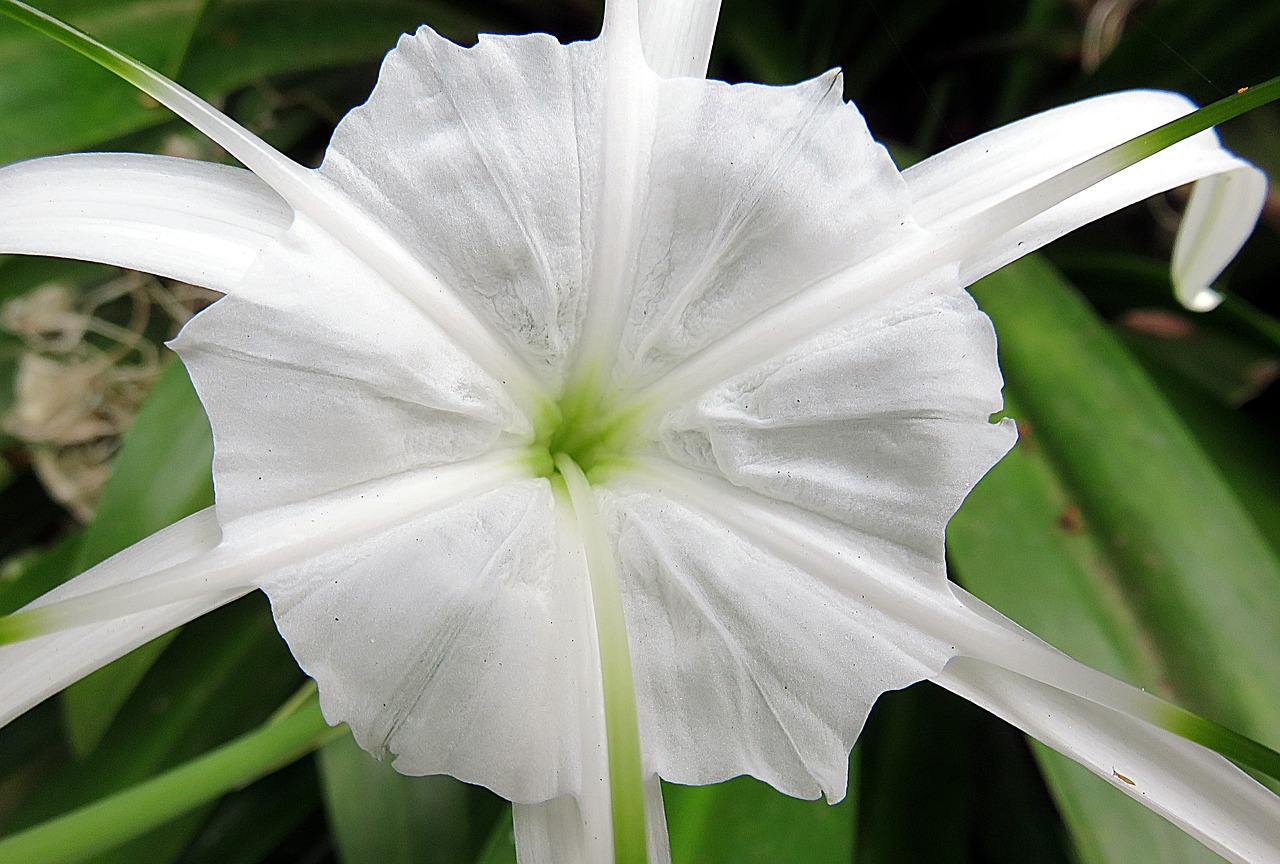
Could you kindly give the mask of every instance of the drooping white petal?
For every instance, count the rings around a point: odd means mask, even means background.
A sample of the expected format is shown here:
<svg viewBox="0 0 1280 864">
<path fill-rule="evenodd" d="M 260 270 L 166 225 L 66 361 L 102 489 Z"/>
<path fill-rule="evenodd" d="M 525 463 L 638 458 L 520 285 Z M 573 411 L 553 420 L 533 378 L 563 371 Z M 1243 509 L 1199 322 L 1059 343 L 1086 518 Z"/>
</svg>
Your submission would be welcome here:
<svg viewBox="0 0 1280 864">
<path fill-rule="evenodd" d="M 406 774 L 444 773 L 487 786 L 514 802 L 536 802 L 582 791 L 584 744 L 590 749 L 591 730 L 582 727 L 598 714 L 599 672 L 589 661 L 594 651 L 587 592 L 578 567 L 560 567 L 554 497 L 546 479 L 517 479 L 518 467 L 486 471 L 473 481 L 465 464 L 419 474 L 425 479 L 388 480 L 332 496 L 330 506 L 315 502 L 293 505 L 294 519 L 307 531 L 308 514 L 318 509 L 361 518 L 373 506 L 386 510 L 375 522 L 350 530 L 337 520 L 332 530 L 349 533 L 338 542 L 317 538 L 315 547 L 294 543 L 289 561 L 259 571 L 258 583 L 270 597 L 277 623 L 301 666 L 319 682 L 322 709 L 332 722 L 346 721 L 365 750 L 394 756 L 394 767 Z M 232 545 L 272 531 L 276 517 L 268 513 L 246 518 L 242 541 L 238 522 L 227 527 Z M 399 503 L 380 504 L 372 490 L 387 490 Z"/>
<path fill-rule="evenodd" d="M 463 49 L 423 27 L 413 37 L 405 36 L 384 62 L 377 87 L 366 104 L 347 115 L 334 134 L 320 170 L 410 250 L 496 332 L 503 334 L 544 381 L 556 384 L 579 326 L 591 253 L 591 213 L 599 169 L 600 51 L 597 42 L 561 46 L 550 36 L 482 37 L 474 48 Z"/>
<path fill-rule="evenodd" d="M 262 247 L 285 231 L 293 217 L 292 210 L 274 191 L 247 170 L 193 160 L 138 154 L 74 154 L 27 161 L 0 168 L 0 252 L 78 258 L 138 269 L 224 291 L 243 276 Z"/>
<path fill-rule="evenodd" d="M 934 681 L 985 708 L 1085 766 L 1117 788 L 1167 818 L 1228 860 L 1245 864 L 1275 860 L 1280 846 L 1280 799 L 1219 755 L 1151 724 L 981 660 L 957 656 Z"/>
<path fill-rule="evenodd" d="M 1009 262 L 1093 220 L 1155 194 L 1194 181 L 1221 177 L 1185 219 L 1179 241 L 1180 255 L 1174 269 L 1181 296 L 1207 302 L 1206 288 L 1249 235 L 1260 211 L 1266 180 L 1259 170 L 1225 150 L 1212 130 L 1179 143 L 1059 203 L 1047 196 L 1041 204 L 1026 200 L 1028 220 L 996 238 L 976 237 L 971 247 L 961 249 L 960 262 L 963 284 L 969 284 Z M 949 234 L 968 231 L 967 221 L 1052 176 L 1110 148 L 1194 110 L 1194 104 L 1181 95 L 1157 91 L 1130 91 L 1089 99 L 1026 118 L 953 147 L 902 172 L 913 200 L 912 213 L 922 226 Z"/>
<path fill-rule="evenodd" d="M 822 518 L 713 479 L 647 460 L 642 475 L 612 478 L 600 494 L 606 517 L 611 521 L 627 618 L 635 636 L 633 650 L 644 757 L 649 767 L 673 782 L 701 784 L 749 773 L 794 796 L 839 799 L 844 795 L 849 750 L 878 694 L 935 674 L 953 654 L 942 625 L 968 613 L 945 588 L 919 584 L 894 567 L 890 544 L 868 537 L 859 542 Z"/>
<path fill-rule="evenodd" d="M 523 439 L 531 430 L 500 384 L 489 378 L 418 309 L 302 215 L 286 235 L 266 249 L 242 282 L 229 288 L 230 294 L 190 321 L 173 344 L 182 357 L 211 420 L 215 443 L 215 482 L 223 521 L 402 471 L 461 460 Z"/>
<path fill-rule="evenodd" d="M 1268 180 L 1260 170 L 1241 169 L 1210 176 L 1196 183 L 1184 213 L 1173 252 L 1172 275 L 1175 291 L 1181 304 L 1194 311 L 1209 311 L 1221 302 L 1223 296 L 1208 286 L 1234 257 L 1251 232 L 1265 203 L 1268 191 Z"/>
<path fill-rule="evenodd" d="M 619 351 L 620 367 L 615 377 L 624 385 L 644 385 L 753 318 L 766 319 L 768 310 L 822 277 L 850 267 L 912 233 L 904 186 L 884 149 L 872 140 L 857 109 L 843 101 L 841 76 L 831 73 L 798 85 L 782 88 L 680 79 L 658 82 L 654 138 L 637 205 L 646 217 L 636 231 L 629 254 L 630 298 Z M 832 322 L 810 321 L 811 331 Z"/>
<path fill-rule="evenodd" d="M 641 0 L 639 7 L 640 32 L 645 58 L 651 69 L 661 77 L 705 78 L 720 8 L 720 0 Z"/>
<path fill-rule="evenodd" d="M 0 726 L 71 683 L 142 644 L 251 590 L 251 586 L 229 587 L 223 583 L 204 589 L 194 581 L 189 587 L 186 599 L 105 621 L 72 627 L 0 647 Z M 31 603 L 24 610 L 33 609 L 95 592 L 105 592 L 139 578 L 185 562 L 192 562 L 212 551 L 220 540 L 220 528 L 212 507 L 178 522 L 110 558 Z"/>
<path fill-rule="evenodd" d="M 1012 425 L 991 425 L 987 419 L 1002 408 L 995 339 L 991 324 L 965 292 L 931 294 L 910 305 L 879 309 L 875 315 L 819 335 L 780 358 L 725 381 L 692 405 L 668 416 L 661 425 L 662 445 L 675 460 L 724 476 L 732 482 L 920 553 L 920 561 L 898 561 L 904 572 L 939 585 L 946 581 L 942 547 L 945 525 L 973 485 L 1013 445 Z"/>
</svg>

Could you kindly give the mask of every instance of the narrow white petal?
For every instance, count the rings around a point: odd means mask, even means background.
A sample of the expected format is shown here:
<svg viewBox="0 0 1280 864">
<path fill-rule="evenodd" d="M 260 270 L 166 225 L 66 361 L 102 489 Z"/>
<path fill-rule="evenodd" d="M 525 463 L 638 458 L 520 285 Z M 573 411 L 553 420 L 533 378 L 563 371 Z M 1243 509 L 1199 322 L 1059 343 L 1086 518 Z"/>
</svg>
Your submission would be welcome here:
<svg viewBox="0 0 1280 864">
<path fill-rule="evenodd" d="M 1129 91 L 1082 101 L 1027 118 L 957 145 L 904 171 L 917 221 L 946 238 L 971 234 L 973 241 L 959 248 L 962 281 L 967 284 L 1088 222 L 1160 192 L 1206 178 L 1231 176 L 1226 201 L 1214 200 L 1224 187 L 1197 205 L 1182 229 L 1191 234 L 1180 242 L 1184 260 L 1174 268 L 1187 296 L 1197 297 L 1248 236 L 1260 210 L 1259 183 L 1264 182 L 1256 168 L 1225 150 L 1212 130 L 1193 136 L 1060 202 L 1056 192 L 1047 191 L 1020 201 L 1024 222 L 995 236 L 986 236 L 980 227 L 982 215 L 1038 184 L 1118 144 L 1195 110 L 1194 104 L 1178 94 L 1155 91 Z"/>
<path fill-rule="evenodd" d="M 518 864 L 601 864 L 612 860 L 613 849 L 584 839 L 583 818 L 576 800 L 571 795 L 562 797 L 536 804 L 513 804 L 514 823 Z M 647 864 L 670 864 L 670 849 L 660 782 L 655 774 L 645 784 L 645 806 L 648 846 Z"/>
<path fill-rule="evenodd" d="M 1151 724 L 987 662 L 967 657 L 956 657 L 934 681 L 981 706 L 1085 766 L 1117 788 L 1161 814 L 1229 860 L 1243 864 L 1280 861 L 1280 799 L 1222 757 Z"/>
<path fill-rule="evenodd" d="M 590 599 L 589 577 L 585 570 L 585 555 L 577 522 L 568 501 L 562 498 L 555 503 L 554 526 L 556 534 L 556 576 L 563 581 L 565 590 L 582 592 L 574 613 L 581 623 L 576 651 L 560 653 L 556 659 L 565 666 L 564 676 L 580 683 L 581 691 L 563 710 L 572 713 L 571 721 L 578 734 L 576 768 L 580 775 L 571 783 L 573 792 L 535 803 L 513 803 L 517 857 L 520 864 L 589 864 L 613 860 L 613 845 L 609 759 L 598 637 Z"/>
<path fill-rule="evenodd" d="M 705 77 L 720 9 L 720 0 L 641 0 L 640 5 L 640 30 L 645 58 L 652 70 L 662 77 Z"/>
<path fill-rule="evenodd" d="M 191 320 L 173 344 L 184 360 L 211 421 L 215 442 L 215 479 L 223 521 L 403 471 L 465 459 L 498 447 L 519 443 L 532 431 L 499 382 L 492 380 L 419 309 L 302 215 L 287 234 L 263 251 L 243 281 L 230 289 L 230 294 Z"/>
<path fill-rule="evenodd" d="M 654 140 L 657 77 L 644 61 L 639 29 L 639 12 L 636 0 L 623 0 L 606 5 L 602 35 L 596 43 L 600 49 L 601 78 L 599 89 L 602 99 L 599 153 L 599 179 L 587 202 L 594 211 L 591 239 L 592 258 L 582 338 L 576 348 L 572 375 L 579 381 L 594 379 L 613 368 L 622 335 L 634 276 L 633 261 L 635 238 L 643 223 L 640 196 Z"/>
<path fill-rule="evenodd" d="M 602 837 L 585 828 L 588 822 L 575 796 L 564 795 L 548 801 L 531 804 L 513 804 L 514 828 L 518 864 L 596 864 L 612 860 L 613 852 L 608 833 Z M 604 826 L 608 827 L 607 812 Z"/>
<path fill-rule="evenodd" d="M 1177 297 L 1185 307 L 1195 311 L 1207 311 L 1217 306 L 1223 298 L 1209 286 L 1236 254 L 1252 230 L 1265 203 L 1268 191 L 1267 177 L 1260 171 L 1249 166 L 1207 177 L 1195 185 L 1185 211 L 1173 252 L 1172 275 Z"/>
<path fill-rule="evenodd" d="M 538 386 L 526 367 L 510 353 L 509 347 L 460 303 L 457 297 L 382 225 L 321 174 L 298 165 L 214 107 L 162 75 L 40 11 L 20 3 L 23 9 L 19 17 L 41 19 L 35 26 L 86 55 L 159 101 L 226 149 L 285 199 L 299 213 L 304 213 L 438 323 L 455 340 L 472 349 L 472 358 L 530 402 L 536 401 Z"/>
<path fill-rule="evenodd" d="M 223 291 L 242 277 L 260 250 L 289 226 L 293 210 L 268 186 L 247 170 L 192 160 L 135 154 L 75 154 L 26 161 L 0 169 L 0 252 L 80 258 L 146 271 Z"/>
<path fill-rule="evenodd" d="M 229 589 L 224 585 L 203 591 L 194 583 L 186 599 L 104 622 L 76 626 L 0 647 L 0 725 L 94 670 L 154 638 L 251 590 L 248 586 Z M 205 556 L 219 544 L 220 530 L 212 507 L 185 519 L 132 546 L 24 607 L 31 609 L 94 592 L 106 592 L 133 580 Z"/>
</svg>

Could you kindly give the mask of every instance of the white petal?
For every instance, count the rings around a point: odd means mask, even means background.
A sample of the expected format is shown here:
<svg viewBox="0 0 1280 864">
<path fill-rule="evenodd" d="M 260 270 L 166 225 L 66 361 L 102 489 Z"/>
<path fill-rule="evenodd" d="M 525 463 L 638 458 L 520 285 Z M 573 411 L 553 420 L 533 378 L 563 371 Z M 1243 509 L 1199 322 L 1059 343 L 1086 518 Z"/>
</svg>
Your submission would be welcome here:
<svg viewBox="0 0 1280 864">
<path fill-rule="evenodd" d="M 849 268 L 908 234 L 906 190 L 885 150 L 872 140 L 857 109 L 843 101 L 841 76 L 832 73 L 799 85 L 780 87 L 675 79 L 659 81 L 653 143 L 637 205 L 645 217 L 632 242 L 628 271 L 630 302 L 620 348 L 620 382 L 643 385 L 754 318 L 768 319 L 767 311 L 824 276 Z M 806 335 L 834 322 L 809 320 Z"/>
<path fill-rule="evenodd" d="M 489 378 L 416 307 L 302 215 L 284 238 L 266 248 L 243 282 L 228 289 L 232 293 L 192 319 L 174 343 L 187 366 L 210 419 L 215 439 L 215 480 L 223 521 L 398 472 L 465 459 L 527 435 L 531 428 L 498 383 Z"/>
<path fill-rule="evenodd" d="M 338 541 L 323 532 L 313 541 L 291 543 L 291 560 L 262 573 L 258 582 L 270 597 L 277 624 L 302 667 L 318 681 L 326 718 L 347 723 L 366 751 L 394 755 L 396 769 L 408 774 L 444 773 L 487 786 L 510 800 L 529 803 L 582 792 L 583 760 L 590 758 L 592 717 L 598 717 L 599 683 L 587 592 L 578 567 L 561 566 L 554 496 L 544 479 L 508 480 L 490 470 L 477 484 L 457 474 L 465 468 L 455 466 L 401 480 L 384 481 L 330 498 L 330 503 L 295 505 L 292 520 L 309 533 L 308 513 L 333 520 L 333 532 L 348 534 Z M 241 543 L 280 530 L 272 513 L 248 518 Z M 386 512 L 364 526 L 348 527 L 345 513 L 360 521 L 375 504 Z M 377 501 L 389 494 L 396 502 Z"/>
<path fill-rule="evenodd" d="M 963 291 L 928 296 L 906 307 L 881 309 L 877 315 L 823 334 L 775 361 L 727 380 L 690 407 L 667 417 L 661 425 L 662 444 L 673 459 L 723 476 L 737 484 L 919 552 L 930 566 L 903 570 L 940 586 L 945 580 L 942 543 L 946 524 L 974 484 L 1013 445 L 1013 428 L 987 421 L 1002 405 L 995 338 L 990 322 Z"/>
<path fill-rule="evenodd" d="M 1265 203 L 1268 191 L 1267 177 L 1260 171 L 1248 167 L 1211 176 L 1195 184 L 1185 211 L 1173 252 L 1172 275 L 1177 297 L 1185 307 L 1195 311 L 1207 311 L 1217 306 L 1223 297 L 1208 286 L 1234 257 L 1252 230 Z"/>
<path fill-rule="evenodd" d="M 1092 770 L 1117 788 L 1169 819 L 1219 854 L 1241 864 L 1280 860 L 1280 799 L 1219 755 L 1147 723 L 986 662 L 958 656 L 933 680 L 1004 719 Z"/>
<path fill-rule="evenodd" d="M 929 676 L 951 657 L 950 644 L 929 634 L 929 626 L 963 611 L 948 591 L 916 584 L 891 564 L 895 555 L 873 539 L 858 543 L 808 514 L 717 481 L 645 462 L 652 475 L 616 476 L 599 494 L 615 540 L 619 576 L 630 633 L 645 762 L 667 780 L 691 784 L 718 782 L 746 772 L 798 797 L 844 797 L 849 750 L 878 694 Z"/>
<path fill-rule="evenodd" d="M 25 161 L 0 169 L 0 252 L 80 258 L 146 271 L 223 291 L 242 277 L 262 247 L 285 230 L 294 216 L 288 205 L 264 183 L 244 169 L 170 157 L 129 154 L 76 154 Z"/>
<path fill-rule="evenodd" d="M 641 37 L 645 58 L 652 70 L 662 77 L 705 77 L 720 8 L 720 0 L 641 0 L 639 12 Z"/>
<path fill-rule="evenodd" d="M 0 679 L 0 725 L 91 672 L 156 637 L 249 591 L 249 586 L 229 590 L 224 586 L 203 592 L 194 584 L 187 599 L 100 623 L 77 626 L 0 647 L 0 667 L 6 671 Z M 221 533 L 212 507 L 193 515 L 124 550 L 24 607 L 31 609 L 98 591 L 104 591 L 181 563 L 193 561 L 210 552 L 218 543 Z"/>
<path fill-rule="evenodd" d="M 590 260 L 590 223 L 598 170 L 600 51 L 597 42 L 562 46 L 549 36 L 481 37 L 475 48 L 463 49 L 424 27 L 388 55 L 368 103 L 348 114 L 333 135 L 321 172 L 387 229 L 497 333 L 504 334 L 543 380 L 556 384 L 577 330 Z"/>
<path fill-rule="evenodd" d="M 969 140 L 903 171 L 913 202 L 913 215 L 926 229 L 965 232 L 967 221 L 1030 187 L 1131 138 L 1193 111 L 1196 106 L 1181 95 L 1156 91 L 1130 91 L 1090 99 L 1039 114 Z M 1211 130 L 1177 144 L 1059 203 L 1051 196 L 1026 201 L 1028 220 L 994 238 L 981 237 L 961 254 L 961 277 L 967 285 L 1005 264 L 1093 220 L 1162 191 L 1207 178 L 1230 176 L 1230 210 L 1220 206 L 1198 207 L 1182 228 L 1190 237 L 1180 240 L 1184 260 L 1174 269 L 1186 295 L 1194 297 L 1215 277 L 1249 234 L 1260 210 L 1259 184 L 1266 182 L 1256 168 L 1226 151 Z"/>
</svg>

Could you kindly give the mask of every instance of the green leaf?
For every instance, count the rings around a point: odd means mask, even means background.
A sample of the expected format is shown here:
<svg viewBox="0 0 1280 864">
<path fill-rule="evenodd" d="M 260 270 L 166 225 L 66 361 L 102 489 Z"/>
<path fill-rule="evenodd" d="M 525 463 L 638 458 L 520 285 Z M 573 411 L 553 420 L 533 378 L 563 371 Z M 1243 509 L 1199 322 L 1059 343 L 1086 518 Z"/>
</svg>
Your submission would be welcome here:
<svg viewBox="0 0 1280 864">
<path fill-rule="evenodd" d="M 410 777 L 399 774 L 389 763 L 379 762 L 359 747 L 351 736 L 342 736 L 327 744 L 317 755 L 329 822 L 343 864 L 408 864 L 428 860 L 442 864 L 471 861 L 471 818 L 466 785 L 446 776 Z"/>
<path fill-rule="evenodd" d="M 9 614 L 65 581 L 72 571 L 81 538 L 80 533 L 74 533 L 62 539 L 48 549 L 31 551 L 8 559 L 0 570 L 0 614 Z M 5 497 L 0 493 L 0 505 Z"/>
<path fill-rule="evenodd" d="M 189 514 L 212 504 L 211 460 L 213 443 L 207 420 L 181 363 L 171 361 L 124 438 L 113 472 L 103 490 L 94 520 L 87 528 L 73 572 L 79 572 Z M 83 755 L 94 747 L 135 685 L 172 638 L 171 633 L 144 646 L 71 686 L 64 694 L 68 730 L 75 749 Z"/>
<path fill-rule="evenodd" d="M 168 113 L 104 71 L 44 36 L 0 17 L 0 66 L 4 81 L 0 89 L 0 164 L 52 152 L 85 148 L 104 140 L 168 120 Z M 42 10 L 68 21 L 159 70 L 173 73 L 185 55 L 187 34 L 191 32 L 206 0 L 43 0 Z"/>
<path fill-rule="evenodd" d="M 175 651 L 165 653 L 136 688 L 93 753 L 47 779 L 41 790 L 14 820 L 18 825 L 28 825 L 138 782 L 222 743 L 266 719 L 298 685 L 301 676 L 275 630 L 264 598 L 252 595 L 190 623 L 177 637 Z"/>
<path fill-rule="evenodd" d="M 1280 559 L 1280 451 L 1276 449 L 1274 432 L 1252 417 L 1205 399 L 1186 383 L 1163 370 L 1148 368 L 1163 393 L 1253 520 L 1262 536 L 1270 543 L 1274 555 Z"/>
<path fill-rule="evenodd" d="M 1021 438 L 1012 453 L 979 484 L 948 528 L 949 552 L 956 576 L 985 600 L 1080 660 L 1164 696 L 1270 744 L 1280 739 L 1280 599 L 1280 564 L 1240 500 L 1135 359 L 1052 267 L 1032 256 L 974 285 L 973 293 L 997 325 L 1010 414 L 1020 421 Z M 1069 762 L 1043 750 L 1042 764 L 1083 859 L 1090 862 L 1217 860 L 1196 843 Z"/>
<path fill-rule="evenodd" d="M 251 732 L 217 750 L 152 779 L 16 835 L 0 839 L 0 860 L 38 864 L 77 864 L 160 825 L 235 788 L 297 760 L 340 730 L 328 728 L 315 701 L 294 715 Z"/>
<path fill-rule="evenodd" d="M 510 805 L 507 805 L 491 830 L 488 839 L 476 860 L 476 864 L 516 864 L 517 861 L 514 834 L 513 814 Z"/>
<path fill-rule="evenodd" d="M 88 526 L 76 566 L 83 570 L 179 519 L 213 503 L 211 471 L 212 436 L 207 419 L 182 364 L 175 359 L 166 367 L 124 438 L 111 475 L 102 491 L 94 522 Z"/>
<path fill-rule="evenodd" d="M 399 36 L 426 22 L 444 35 L 460 41 L 473 37 L 481 25 L 466 13 L 448 6 L 400 0 L 311 0 L 301 4 L 294 0 L 223 0 L 212 7 L 197 32 L 181 75 L 182 82 L 197 92 L 228 92 L 267 76 L 355 63 L 380 58 L 394 47 Z"/>
<path fill-rule="evenodd" d="M 216 102 L 231 92 L 273 75 L 377 60 L 394 46 L 399 35 L 427 21 L 449 37 L 467 41 L 483 26 L 468 13 L 447 6 L 395 0 L 316 0 L 302 4 L 290 0 L 50 0 L 39 7 Z M 0 164 L 49 153 L 91 148 L 171 124 L 174 116 L 151 100 L 48 37 L 0 17 Z"/>
<path fill-rule="evenodd" d="M 862 755 L 856 862 L 860 864 L 895 864 L 902 861 L 926 861 L 932 864 L 966 864 L 977 859 L 991 864 L 1065 863 L 1068 859 L 1061 823 L 1023 742 L 1014 731 L 962 699 L 927 683 L 884 694 L 877 703 L 858 745 Z"/>
<path fill-rule="evenodd" d="M 48 776 L 14 817 L 13 827 L 24 827 L 121 790 L 221 744 L 265 720 L 298 685 L 301 675 L 274 629 L 265 601 L 256 594 L 189 624 L 141 682 L 91 756 Z M 201 809 L 94 861 L 127 864 L 137 861 L 159 864 L 173 860 L 183 851 L 209 814 Z"/>
<path fill-rule="evenodd" d="M 978 485 L 948 527 L 949 552 L 955 573 L 965 585 L 1024 626 L 1088 664 L 1140 686 L 1162 681 L 1164 672 L 1120 590 L 1098 538 L 1083 528 L 1083 517 L 1042 453 L 1025 436 L 1008 456 Z M 1037 756 L 1072 836 L 1080 860 L 1089 864 L 1127 864 L 1219 861 L 1218 857 L 1163 819 L 1100 780 L 1088 770 L 1036 743 Z M 1009 410 L 1023 416 L 1015 404 Z"/>
<path fill-rule="evenodd" d="M 842 864 L 851 860 L 853 850 L 856 796 L 852 794 L 835 807 L 821 800 L 807 801 L 788 797 L 752 777 L 739 777 L 724 783 L 706 786 L 663 785 L 673 864 L 789 864 Z M 851 773 L 851 794 L 856 788 L 856 762 Z"/>
<path fill-rule="evenodd" d="M 1030 257 L 974 285 L 974 294 L 996 324 L 1003 368 L 1012 399 L 1031 425 L 1030 436 L 1080 505 L 1083 520 L 1112 558 L 1119 585 L 1156 649 L 1176 675 L 1173 694 L 1189 700 L 1187 706 L 1264 741 L 1280 739 L 1280 633 L 1280 563 L 1234 493 L 1137 362 L 1070 287 L 1042 259 Z"/>
<path fill-rule="evenodd" d="M 310 760 L 295 763 L 223 798 L 214 810 L 199 834 L 180 858 L 177 864 L 257 864 L 276 848 L 312 814 L 318 810 L 320 803 L 314 768 Z"/>
<path fill-rule="evenodd" d="M 895 864 L 900 861 L 927 861 L 933 864 L 963 864 L 971 859 L 977 800 L 973 783 L 977 753 L 973 745 L 978 712 L 934 688 L 911 687 L 900 693 L 883 693 L 871 713 L 858 745 L 862 752 L 861 793 L 856 860 L 861 864 Z"/>
</svg>

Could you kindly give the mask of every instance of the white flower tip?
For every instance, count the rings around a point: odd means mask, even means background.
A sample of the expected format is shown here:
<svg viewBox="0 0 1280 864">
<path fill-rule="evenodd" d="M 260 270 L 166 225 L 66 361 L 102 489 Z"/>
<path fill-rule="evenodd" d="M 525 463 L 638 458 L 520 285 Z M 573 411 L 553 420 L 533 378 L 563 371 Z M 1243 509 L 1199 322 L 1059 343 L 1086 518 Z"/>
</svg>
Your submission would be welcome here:
<svg viewBox="0 0 1280 864">
<path fill-rule="evenodd" d="M 1221 293 L 1207 286 L 1201 285 L 1197 286 L 1182 284 L 1175 284 L 1175 295 L 1180 303 L 1188 310 L 1198 312 L 1208 312 L 1216 308 L 1224 298 Z"/>
<path fill-rule="evenodd" d="M 1187 309 L 1199 312 L 1210 311 L 1222 302 L 1222 294 L 1209 287 L 1235 256 L 1254 229 L 1267 197 L 1268 183 L 1265 173 L 1243 160 L 1235 160 L 1235 167 L 1206 177 L 1195 184 L 1182 221 L 1174 247 L 1171 275 L 1177 300 Z"/>
</svg>

